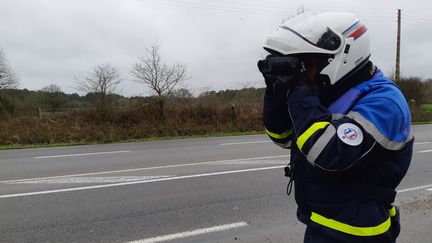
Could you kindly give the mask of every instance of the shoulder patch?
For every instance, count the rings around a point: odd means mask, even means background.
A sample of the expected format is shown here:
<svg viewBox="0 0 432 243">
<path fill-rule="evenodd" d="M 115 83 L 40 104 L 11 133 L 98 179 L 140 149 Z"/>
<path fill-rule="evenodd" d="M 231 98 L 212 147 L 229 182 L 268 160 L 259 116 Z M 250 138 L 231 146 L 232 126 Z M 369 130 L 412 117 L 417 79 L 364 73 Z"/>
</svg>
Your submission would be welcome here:
<svg viewBox="0 0 432 243">
<path fill-rule="evenodd" d="M 363 139 L 363 134 L 360 128 L 354 124 L 350 123 L 343 123 L 338 127 L 337 132 L 339 139 L 343 142 L 349 145 L 354 146 L 360 145 Z"/>
</svg>

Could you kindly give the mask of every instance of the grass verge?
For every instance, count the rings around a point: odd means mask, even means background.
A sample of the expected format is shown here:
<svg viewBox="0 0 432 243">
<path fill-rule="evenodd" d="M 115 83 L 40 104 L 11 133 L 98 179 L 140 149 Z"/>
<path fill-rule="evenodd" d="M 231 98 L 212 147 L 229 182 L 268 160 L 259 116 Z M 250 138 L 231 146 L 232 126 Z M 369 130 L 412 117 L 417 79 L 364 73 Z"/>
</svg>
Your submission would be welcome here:
<svg viewBox="0 0 432 243">
<path fill-rule="evenodd" d="M 155 141 L 164 140 L 187 139 L 200 138 L 215 137 L 236 136 L 249 135 L 253 135 L 264 134 L 264 131 L 250 131 L 248 132 L 216 132 L 207 134 L 199 135 L 176 136 L 153 137 L 138 139 L 131 139 L 115 141 L 111 143 L 126 143 L 134 142 Z M 74 142 L 72 143 L 64 143 L 42 144 L 20 144 L 4 145 L 0 145 L 0 150 L 28 149 L 33 148 L 42 148 L 57 147 L 76 146 L 81 145 L 100 144 L 104 144 L 102 143 L 78 142 Z"/>
<path fill-rule="evenodd" d="M 424 104 L 420 105 L 421 108 L 429 112 L 432 112 L 432 104 Z"/>
<path fill-rule="evenodd" d="M 421 122 L 413 122 L 412 125 L 423 125 L 432 124 L 432 121 L 425 121 Z"/>
</svg>

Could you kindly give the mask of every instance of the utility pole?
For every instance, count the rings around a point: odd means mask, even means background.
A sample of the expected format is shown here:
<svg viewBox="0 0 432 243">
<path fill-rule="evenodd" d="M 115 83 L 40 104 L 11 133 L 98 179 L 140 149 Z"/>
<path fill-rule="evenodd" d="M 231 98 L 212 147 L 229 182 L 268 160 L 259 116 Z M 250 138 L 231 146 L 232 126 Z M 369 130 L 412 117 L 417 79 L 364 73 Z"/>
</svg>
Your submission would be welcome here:
<svg viewBox="0 0 432 243">
<path fill-rule="evenodd" d="M 398 25 L 397 30 L 397 42 L 396 59 L 396 71 L 395 75 L 396 81 L 399 81 L 400 79 L 400 44 L 401 26 L 401 9 L 398 9 L 398 13 L 397 18 L 398 22 L 397 25 Z"/>
</svg>

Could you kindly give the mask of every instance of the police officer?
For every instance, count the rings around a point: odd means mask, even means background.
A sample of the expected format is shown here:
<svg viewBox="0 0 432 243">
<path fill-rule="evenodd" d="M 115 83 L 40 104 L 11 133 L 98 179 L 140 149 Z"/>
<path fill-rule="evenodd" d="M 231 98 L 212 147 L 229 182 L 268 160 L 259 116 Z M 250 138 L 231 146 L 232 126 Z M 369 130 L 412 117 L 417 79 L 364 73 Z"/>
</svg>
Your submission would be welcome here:
<svg viewBox="0 0 432 243">
<path fill-rule="evenodd" d="M 404 97 L 398 87 L 370 62 L 369 34 L 366 26 L 351 13 L 325 13 L 317 14 L 306 12 L 286 21 L 265 40 L 264 49 L 270 53 L 265 59 L 258 62 L 258 68 L 263 75 L 267 86 L 264 100 L 263 119 L 267 134 L 279 146 L 291 149 L 291 162 L 285 169 L 286 176 L 290 177 L 289 193 L 294 180 L 295 198 L 298 205 L 297 216 L 300 221 L 307 225 L 304 242 L 395 242 L 400 230 L 398 207 L 392 206 L 396 193 L 395 189 L 405 175 L 411 160 L 414 139 L 411 134 L 411 121 L 409 108 Z"/>
</svg>

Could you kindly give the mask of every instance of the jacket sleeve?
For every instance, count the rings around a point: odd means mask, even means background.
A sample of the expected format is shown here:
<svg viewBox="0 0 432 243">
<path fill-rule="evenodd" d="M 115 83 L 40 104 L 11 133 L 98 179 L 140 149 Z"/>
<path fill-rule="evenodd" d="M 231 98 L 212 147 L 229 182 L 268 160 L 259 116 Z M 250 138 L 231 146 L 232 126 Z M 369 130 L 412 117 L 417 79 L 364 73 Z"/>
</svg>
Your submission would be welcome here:
<svg viewBox="0 0 432 243">
<path fill-rule="evenodd" d="M 296 146 L 312 165 L 328 171 L 341 171 L 349 168 L 375 147 L 376 141 L 356 120 L 344 115 L 337 115 L 333 114 L 320 104 L 316 88 L 311 86 L 302 86 L 297 88 L 290 95 L 287 100 L 289 113 L 291 117 L 292 121 Z"/>
<path fill-rule="evenodd" d="M 263 113 L 263 120 L 266 132 L 273 142 L 283 148 L 290 148 L 291 146 L 292 137 L 291 120 L 290 120 L 286 101 L 271 95 L 266 91 L 264 98 Z"/>
</svg>

